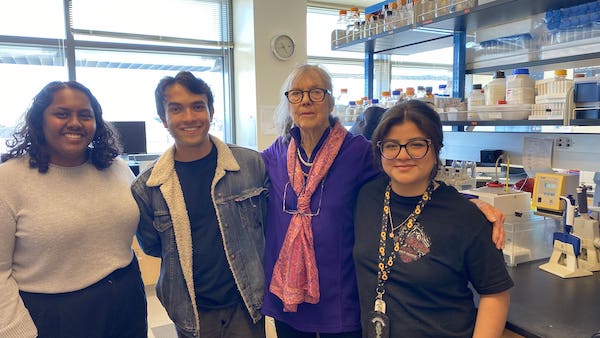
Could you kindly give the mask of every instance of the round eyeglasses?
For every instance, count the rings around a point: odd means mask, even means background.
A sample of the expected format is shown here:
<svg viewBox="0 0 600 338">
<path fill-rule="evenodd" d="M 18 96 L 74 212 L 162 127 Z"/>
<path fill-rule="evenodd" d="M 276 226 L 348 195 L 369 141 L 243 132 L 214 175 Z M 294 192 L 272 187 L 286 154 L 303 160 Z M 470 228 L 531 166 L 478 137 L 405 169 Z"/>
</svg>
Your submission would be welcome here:
<svg viewBox="0 0 600 338">
<path fill-rule="evenodd" d="M 405 144 L 401 144 L 395 140 L 381 140 L 377 142 L 377 146 L 379 150 L 381 155 L 386 159 L 391 160 L 397 158 L 401 151 L 404 146 L 407 153 L 411 159 L 420 159 L 426 156 L 427 153 L 431 144 L 431 139 L 416 139 L 410 141 Z"/>
<path fill-rule="evenodd" d="M 308 93 L 308 96 L 311 102 L 320 102 L 324 100 L 326 95 L 331 93 L 328 89 L 322 88 L 314 88 L 309 90 L 290 90 L 285 92 L 284 94 L 287 98 L 289 102 L 293 104 L 300 103 L 304 97 L 304 93 Z"/>
</svg>

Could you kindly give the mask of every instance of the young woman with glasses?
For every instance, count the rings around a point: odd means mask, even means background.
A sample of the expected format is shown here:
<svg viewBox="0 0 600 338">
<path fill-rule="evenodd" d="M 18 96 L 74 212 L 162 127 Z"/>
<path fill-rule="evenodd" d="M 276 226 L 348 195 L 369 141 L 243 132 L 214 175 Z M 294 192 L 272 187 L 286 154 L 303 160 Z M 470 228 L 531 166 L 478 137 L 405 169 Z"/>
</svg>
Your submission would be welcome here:
<svg viewBox="0 0 600 338">
<path fill-rule="evenodd" d="M 364 137 L 351 135 L 331 114 L 335 103 L 332 94 L 332 81 L 328 73 L 317 65 L 302 65 L 292 71 L 282 86 L 280 102 L 276 114 L 280 137 L 262 153 L 270 181 L 267 223 L 265 225 L 265 266 L 266 288 L 262 313 L 274 318 L 279 338 L 292 337 L 325 337 L 361 337 L 360 310 L 352 250 L 354 242 L 354 209 L 359 188 L 380 173 L 380 169 L 374 166 L 371 146 Z M 503 234 L 499 231 L 495 240 L 503 243 Z M 490 218 L 500 217 L 490 211 Z M 500 221 L 497 229 L 503 228 Z"/>
<path fill-rule="evenodd" d="M 425 103 L 418 101 L 410 101 L 389 109 L 373 135 L 372 140 L 375 162 L 387 174 L 364 185 L 359 192 L 355 217 L 355 238 L 354 255 L 357 274 L 363 332 L 364 337 L 500 337 L 503 331 L 509 306 L 509 289 L 514 285 L 506 270 L 503 255 L 489 239 L 492 231 L 489 223 L 476 207 L 453 188 L 435 180 L 443 138 L 441 122 L 436 112 Z M 480 295 L 479 310 L 475 306 L 469 282 Z"/>
</svg>

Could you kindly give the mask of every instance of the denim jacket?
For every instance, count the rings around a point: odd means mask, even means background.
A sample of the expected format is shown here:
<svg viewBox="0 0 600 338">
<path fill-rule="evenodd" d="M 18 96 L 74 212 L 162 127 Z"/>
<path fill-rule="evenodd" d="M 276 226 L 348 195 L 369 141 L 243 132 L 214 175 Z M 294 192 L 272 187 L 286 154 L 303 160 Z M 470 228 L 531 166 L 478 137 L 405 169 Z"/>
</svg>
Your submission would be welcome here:
<svg viewBox="0 0 600 338">
<path fill-rule="evenodd" d="M 192 241 L 190 225 L 182 190 L 174 166 L 175 147 L 168 150 L 148 169 L 136 178 L 132 186 L 132 191 L 140 209 L 140 221 L 136 235 L 140 245 L 145 253 L 162 258 L 159 278 L 156 286 L 157 296 L 173 321 L 179 329 L 195 337 L 199 336 L 199 316 L 196 304 L 192 266 Z M 268 184 L 264 164 L 260 155 L 255 151 L 233 145 L 228 145 L 211 135 L 210 139 L 216 148 L 218 153 L 216 170 L 211 187 L 211 194 L 223 240 L 225 253 L 239 291 L 246 307 L 255 322 L 262 318 L 260 311 L 264 292 L 263 258 L 264 248 L 263 226 L 266 215 Z"/>
</svg>

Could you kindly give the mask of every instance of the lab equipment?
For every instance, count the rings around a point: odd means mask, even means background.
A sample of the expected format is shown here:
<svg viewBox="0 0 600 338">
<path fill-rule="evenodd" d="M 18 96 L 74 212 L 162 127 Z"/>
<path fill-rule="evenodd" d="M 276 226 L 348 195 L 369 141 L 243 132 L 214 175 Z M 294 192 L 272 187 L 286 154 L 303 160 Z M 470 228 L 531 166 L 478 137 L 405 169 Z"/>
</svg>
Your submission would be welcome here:
<svg viewBox="0 0 600 338">
<path fill-rule="evenodd" d="M 559 230 L 560 222 L 558 219 L 536 215 L 530 210 L 523 213 L 516 213 L 511 215 L 507 215 L 504 224 L 506 240 L 503 252 L 506 264 L 511 267 L 523 263 L 536 260 L 549 258 L 552 253 L 552 248 L 547 244 L 552 242 L 553 237 L 553 233 Z"/>
<path fill-rule="evenodd" d="M 448 185 L 455 187 L 458 191 L 476 188 L 477 179 L 475 178 L 476 174 L 476 162 L 472 161 L 466 161 L 454 160 L 451 167 L 444 166 L 440 166 L 436 179 L 444 182 Z"/>
<path fill-rule="evenodd" d="M 502 187 L 483 187 L 476 189 L 467 190 L 461 191 L 464 193 L 477 196 L 481 200 L 490 204 L 501 211 L 504 215 L 523 214 L 529 211 L 531 207 L 531 194 L 527 192 L 515 190 L 510 187 L 507 191 L 503 185 Z"/>
<path fill-rule="evenodd" d="M 581 268 L 591 271 L 600 271 L 600 235 L 599 222 L 588 215 L 587 200 L 587 186 L 582 186 L 577 188 L 577 199 L 580 216 L 574 219 L 573 228 L 573 235 L 579 237 L 581 240 L 581 250 L 578 258 L 578 262 Z"/>
<path fill-rule="evenodd" d="M 579 183 L 579 175 L 570 173 L 536 173 L 535 178 L 533 197 L 533 205 L 539 212 L 558 213 L 562 213 L 563 209 L 563 205 L 560 196 L 576 196 L 576 189 Z"/>
<path fill-rule="evenodd" d="M 555 232 L 553 235 L 553 249 L 552 254 L 548 262 L 539 266 L 540 269 L 556 275 L 562 278 L 568 278 L 588 276 L 594 275 L 591 271 L 581 268 L 580 263 L 578 258 L 581 252 L 581 239 L 571 233 L 574 224 L 575 212 L 575 202 L 564 196 L 560 196 L 560 200 L 564 202 L 564 209 L 563 216 L 564 228 L 563 232 Z"/>
<path fill-rule="evenodd" d="M 600 172 L 595 172 L 594 175 L 593 180 L 595 184 L 595 186 L 593 196 L 593 207 L 600 207 Z"/>
</svg>

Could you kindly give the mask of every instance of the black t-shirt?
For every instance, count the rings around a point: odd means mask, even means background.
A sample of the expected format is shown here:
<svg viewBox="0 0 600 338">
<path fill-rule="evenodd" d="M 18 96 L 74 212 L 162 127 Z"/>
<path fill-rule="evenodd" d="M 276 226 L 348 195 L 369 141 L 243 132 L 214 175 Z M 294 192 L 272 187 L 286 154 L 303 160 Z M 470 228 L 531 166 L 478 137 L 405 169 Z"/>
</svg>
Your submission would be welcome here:
<svg viewBox="0 0 600 338">
<path fill-rule="evenodd" d="M 229 307 L 239 302 L 241 297 L 237 288 L 226 257 L 221 233 L 219 228 L 216 214 L 211 195 L 211 187 L 217 163 L 217 151 L 214 145 L 209 155 L 201 159 L 190 162 L 183 162 L 175 161 L 175 169 L 181 185 L 190 221 L 191 227 L 193 254 L 193 275 L 197 306 L 201 309 L 217 309 Z"/>
<path fill-rule="evenodd" d="M 387 307 L 386 313 L 390 319 L 390 337 L 471 337 L 476 319 L 476 310 L 469 282 L 479 294 L 492 294 L 504 291 L 512 287 L 513 283 L 506 270 L 502 252 L 496 249 L 491 240 L 491 226 L 475 205 L 465 199 L 453 188 L 442 183 L 431 195 L 430 200 L 417 220 L 418 227 L 423 230 L 422 236 L 413 237 L 410 248 L 401 252 L 394 262 L 389 278 L 385 284 L 385 293 L 383 297 Z M 355 242 L 354 253 L 359 291 L 363 332 L 368 328 L 368 314 L 373 310 L 376 293 L 379 238 L 381 230 L 384 196 L 385 189 L 389 181 L 388 177 L 380 177 L 364 185 L 358 196 L 355 221 Z M 402 197 L 392 192 L 390 202 L 394 225 L 401 223 L 414 209 L 420 197 Z M 386 260 L 394 245 L 389 236 L 386 246 Z M 426 254 L 420 258 L 414 254 L 417 249 Z"/>
</svg>

